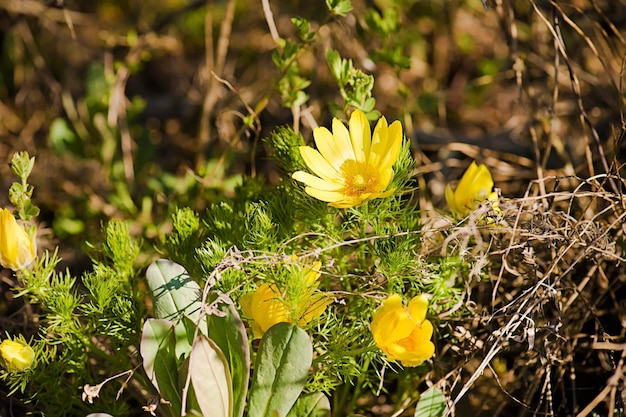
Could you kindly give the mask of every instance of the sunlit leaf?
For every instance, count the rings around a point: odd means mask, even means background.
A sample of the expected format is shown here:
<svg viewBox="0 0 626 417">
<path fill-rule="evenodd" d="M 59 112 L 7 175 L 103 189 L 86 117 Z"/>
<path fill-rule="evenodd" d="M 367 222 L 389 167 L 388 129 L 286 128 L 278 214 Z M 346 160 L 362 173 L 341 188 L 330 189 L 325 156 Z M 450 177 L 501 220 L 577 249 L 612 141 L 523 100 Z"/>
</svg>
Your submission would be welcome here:
<svg viewBox="0 0 626 417">
<path fill-rule="evenodd" d="M 172 410 L 179 410 L 181 403 L 178 387 L 178 363 L 176 353 L 176 338 L 173 325 L 170 321 L 163 319 L 148 319 L 144 324 L 140 346 L 140 352 L 143 360 L 143 364 L 146 374 L 161 396 L 170 403 L 163 406 L 168 411 L 170 415 L 174 415 Z"/>
<path fill-rule="evenodd" d="M 214 342 L 204 335 L 200 335 L 195 341 L 190 355 L 189 366 L 189 371 L 193 388 L 195 392 L 195 399 L 200 409 L 199 411 L 205 416 L 218 417 L 228 417 L 232 416 L 232 399 L 233 395 L 231 385 L 231 378 L 226 359 L 220 348 Z"/>
<path fill-rule="evenodd" d="M 148 268 L 146 272 L 147 282 L 153 297 L 155 316 L 158 318 L 175 319 L 183 315 L 190 317 L 193 321 L 197 323 L 200 315 L 201 301 L 201 291 L 199 286 L 187 273 L 185 269 L 181 265 L 165 259 L 161 259 L 152 263 Z"/>
<path fill-rule="evenodd" d="M 274 415 L 285 416 L 295 403 L 303 388 L 312 362 L 312 346 L 308 335 L 305 331 L 290 323 L 279 323 L 269 329 L 261 340 L 255 363 L 252 385 L 250 390 L 248 412 L 248 417 L 268 417 Z"/>
<path fill-rule="evenodd" d="M 432 388 L 422 394 L 418 402 L 414 416 L 417 417 L 441 417 L 447 409 L 445 397 L 438 389 Z"/>
<path fill-rule="evenodd" d="M 331 411 L 329 399 L 321 391 L 300 396 L 287 416 L 288 417 L 330 417 Z"/>
<path fill-rule="evenodd" d="M 207 317 L 207 326 L 210 337 L 221 350 L 224 354 L 232 377 L 233 401 L 233 416 L 237 417 L 242 416 L 244 412 L 246 396 L 248 389 L 250 366 L 250 354 L 247 333 L 239 315 L 231 299 L 225 295 L 219 295 L 220 300 L 216 307 L 222 314 L 212 314 Z M 209 298 L 209 302 L 213 301 L 217 298 L 218 294 L 212 294 Z"/>
</svg>

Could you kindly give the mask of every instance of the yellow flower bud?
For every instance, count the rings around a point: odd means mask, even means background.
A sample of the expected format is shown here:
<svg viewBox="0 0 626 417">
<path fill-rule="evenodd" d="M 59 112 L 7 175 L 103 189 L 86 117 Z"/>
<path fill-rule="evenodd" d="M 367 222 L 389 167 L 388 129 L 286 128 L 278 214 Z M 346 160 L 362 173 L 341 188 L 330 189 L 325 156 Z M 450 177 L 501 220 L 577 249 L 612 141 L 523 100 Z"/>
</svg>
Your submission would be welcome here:
<svg viewBox="0 0 626 417">
<path fill-rule="evenodd" d="M 22 269 L 31 264 L 36 255 L 35 242 L 22 226 L 19 225 L 14 217 L 8 209 L 0 209 L 0 264 L 6 268 L 16 271 Z"/>
<path fill-rule="evenodd" d="M 35 354 L 33 349 L 24 341 L 17 339 L 13 340 L 7 339 L 0 344 L 0 365 L 10 372 L 16 372 L 23 371 L 31 367 L 32 363 L 33 363 Z"/>
<path fill-rule="evenodd" d="M 244 295 L 239 300 L 244 316 L 248 318 L 255 338 L 261 338 L 265 332 L 274 325 L 283 322 L 293 323 L 301 327 L 322 315 L 328 305 L 332 302 L 332 298 L 326 294 L 317 290 L 320 275 L 319 268 L 321 263 L 317 262 L 311 267 L 305 267 L 293 276 L 292 288 L 297 288 L 296 294 L 292 294 L 284 289 L 279 289 L 276 284 L 264 283 L 260 285 L 256 291 Z"/>
<path fill-rule="evenodd" d="M 452 212 L 458 216 L 463 217 L 467 216 L 470 212 L 476 209 L 483 203 L 490 200 L 497 210 L 498 197 L 497 193 L 493 191 L 494 183 L 491 174 L 488 169 L 484 164 L 478 165 L 473 161 L 464 174 L 455 191 L 448 185 L 446 186 L 445 193 L 446 200 Z"/>
<path fill-rule="evenodd" d="M 430 340 L 433 333 L 433 325 L 425 318 L 428 306 L 428 298 L 424 295 L 412 298 L 407 309 L 403 304 L 400 295 L 394 294 L 385 300 L 381 306 L 375 310 L 371 325 L 371 329 L 375 343 L 386 355 L 389 360 L 397 360 L 405 366 L 417 366 L 434 355 L 435 346 Z"/>
</svg>

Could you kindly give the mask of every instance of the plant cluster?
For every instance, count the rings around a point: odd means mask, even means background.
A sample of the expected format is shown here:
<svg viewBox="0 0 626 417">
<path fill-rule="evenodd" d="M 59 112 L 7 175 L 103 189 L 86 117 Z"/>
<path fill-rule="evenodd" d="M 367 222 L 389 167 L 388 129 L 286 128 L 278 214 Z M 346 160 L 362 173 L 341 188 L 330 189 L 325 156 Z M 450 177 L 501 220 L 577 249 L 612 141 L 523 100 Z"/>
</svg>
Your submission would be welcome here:
<svg viewBox="0 0 626 417">
<path fill-rule="evenodd" d="M 426 316 L 447 311 L 447 306 L 462 303 L 463 267 L 453 274 L 444 271 L 457 265 L 420 257 L 419 211 L 411 199 L 412 158 L 398 121 L 389 126 L 382 117 L 372 132 L 364 113 L 355 108 L 347 128 L 335 118 L 332 133 L 324 128 L 315 131 L 317 150 L 298 145 L 302 139 L 291 130 L 281 130 L 269 139 L 280 147 L 285 166 L 303 166 L 320 177 L 298 170 L 273 190 L 265 190 L 253 182 L 238 187 L 233 200 L 217 203 L 202 216 L 186 208 L 174 212 L 174 229 L 163 245 L 173 260 L 157 260 L 145 272 L 154 318 L 144 318 L 135 265 L 140 247 L 131 239 L 123 222 L 111 221 L 105 228 L 106 238 L 92 271 L 80 277 L 80 288 L 70 273 L 58 273 L 53 269 L 59 260 L 56 253 L 45 252 L 31 267 L 33 256 L 20 265 L 4 264 L 17 270 L 23 286 L 19 294 L 41 308 L 41 333 L 20 363 L 12 346 L 3 347 L 5 377 L 14 391 L 30 392 L 34 402 L 52 406 L 64 384 L 41 390 L 54 376 L 72 375 L 65 384 L 84 383 L 82 399 L 91 404 L 113 398 L 114 393 L 104 385 L 114 377 L 145 384 L 147 380 L 136 376 L 139 365 L 163 402 L 143 406 L 148 410 L 174 416 L 191 414 L 208 415 L 305 415 L 331 412 L 328 396 L 333 396 L 332 408 L 352 413 L 360 397 L 368 391 L 411 398 L 418 391 L 427 369 L 424 363 L 436 353 L 432 341 L 434 326 Z M 33 245 L 10 213 L 10 219 L 1 229 L 10 245 L 0 245 L 4 260 Z M 476 206 L 488 201 L 483 191 L 456 190 L 475 195 L 466 199 Z M 100 371 L 121 370 L 118 375 L 85 374 L 95 357 Z M 387 388 L 410 373 L 414 383 L 400 391 Z M 32 160 L 25 152 L 14 157 L 13 167 Z M 461 307 L 453 314 L 464 315 L 469 311 Z M 430 273 L 436 269 L 444 269 L 439 276 Z M 442 336 L 446 337 L 445 325 L 440 325 Z M 113 413 L 125 412 L 119 404 Z M 437 407 L 446 410 L 440 397 Z M 20 177 L 26 185 L 27 172 Z M 412 300 L 403 307 L 403 298 Z M 111 365 L 103 368 L 103 358 Z M 250 342 L 261 337 L 259 345 Z"/>
</svg>

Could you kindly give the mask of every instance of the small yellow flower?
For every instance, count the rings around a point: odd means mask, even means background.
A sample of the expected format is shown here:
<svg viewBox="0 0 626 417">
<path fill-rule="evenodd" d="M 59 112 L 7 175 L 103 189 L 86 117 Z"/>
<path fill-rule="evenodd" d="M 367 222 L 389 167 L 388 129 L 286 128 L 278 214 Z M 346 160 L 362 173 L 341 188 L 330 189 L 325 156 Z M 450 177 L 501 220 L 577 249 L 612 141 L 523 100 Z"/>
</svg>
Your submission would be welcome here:
<svg viewBox="0 0 626 417">
<path fill-rule="evenodd" d="M 446 201 L 454 214 L 460 217 L 465 217 L 472 211 L 476 209 L 483 203 L 487 201 L 491 201 L 493 205 L 497 210 L 498 196 L 494 189 L 494 183 L 491 174 L 488 169 L 484 164 L 478 166 L 474 160 L 464 174 L 455 191 L 447 184 L 445 191 Z"/>
<path fill-rule="evenodd" d="M 327 202 L 332 206 L 340 208 L 347 208 L 359 205 L 366 201 L 391 195 L 395 189 L 386 190 L 394 177 L 392 166 L 399 157 L 403 139 L 402 126 L 398 120 L 389 125 L 383 116 L 376 125 L 372 136 L 369 123 L 364 113 L 357 109 L 352 114 L 349 121 L 349 129 L 338 119 L 333 119 L 332 133 L 324 127 L 315 128 L 313 133 L 317 150 L 307 146 L 300 146 L 300 152 L 307 166 L 315 175 L 302 171 L 294 172 L 293 178 L 306 184 L 305 192 L 315 198 Z"/>
<path fill-rule="evenodd" d="M 33 363 L 35 354 L 33 349 L 24 341 L 17 338 L 15 340 L 5 339 L 0 345 L 0 365 L 10 372 L 14 372 L 23 371 L 29 368 Z"/>
<path fill-rule="evenodd" d="M 428 300 L 425 295 L 417 296 L 410 300 L 407 309 L 403 304 L 400 295 L 394 293 L 384 301 L 382 305 L 375 310 L 371 326 L 371 330 L 376 344 L 386 355 L 388 359 L 400 361 L 405 366 L 417 366 L 434 355 L 434 345 L 430 340 L 433 333 L 433 325 L 425 318 L 428 306 Z"/>
<path fill-rule="evenodd" d="M 31 264 L 36 255 L 35 242 L 22 226 L 19 225 L 14 217 L 8 209 L 0 209 L 0 264 L 6 268 L 16 271 L 22 269 Z"/>
<path fill-rule="evenodd" d="M 297 291 L 289 291 L 285 288 L 281 289 L 275 284 L 265 283 L 261 284 L 256 291 L 246 294 L 240 298 L 240 302 L 244 316 L 250 319 L 254 338 L 261 338 L 266 331 L 274 325 L 283 322 L 293 323 L 301 327 L 322 315 L 328 305 L 332 303 L 332 298 L 326 294 L 318 291 L 320 273 L 318 268 L 322 265 L 317 261 L 312 267 L 307 268 L 305 273 L 293 277 L 302 281 L 293 283 L 294 287 L 298 287 Z"/>
</svg>

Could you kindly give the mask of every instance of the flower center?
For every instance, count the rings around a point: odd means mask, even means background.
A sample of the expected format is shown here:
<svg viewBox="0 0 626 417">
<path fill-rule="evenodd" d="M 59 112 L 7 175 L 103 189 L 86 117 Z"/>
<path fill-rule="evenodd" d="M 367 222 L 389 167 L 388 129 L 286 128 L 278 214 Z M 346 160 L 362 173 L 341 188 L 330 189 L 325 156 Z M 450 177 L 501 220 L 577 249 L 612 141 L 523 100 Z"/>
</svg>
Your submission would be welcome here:
<svg viewBox="0 0 626 417">
<path fill-rule="evenodd" d="M 375 171 L 369 166 L 363 162 L 352 160 L 345 161 L 341 167 L 342 176 L 344 181 L 344 191 L 347 196 L 358 196 L 362 194 L 376 192 L 376 187 L 378 183 L 378 178 Z"/>
</svg>

